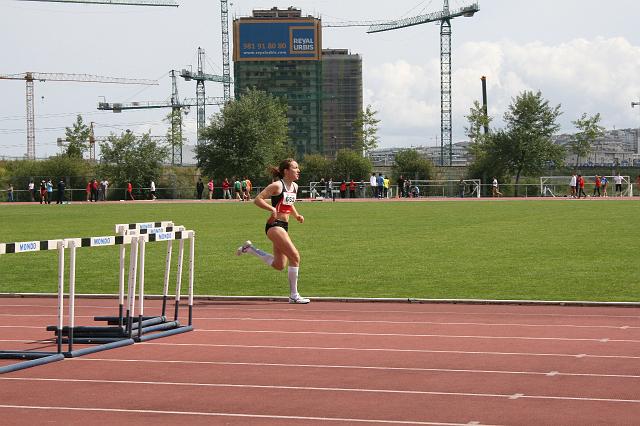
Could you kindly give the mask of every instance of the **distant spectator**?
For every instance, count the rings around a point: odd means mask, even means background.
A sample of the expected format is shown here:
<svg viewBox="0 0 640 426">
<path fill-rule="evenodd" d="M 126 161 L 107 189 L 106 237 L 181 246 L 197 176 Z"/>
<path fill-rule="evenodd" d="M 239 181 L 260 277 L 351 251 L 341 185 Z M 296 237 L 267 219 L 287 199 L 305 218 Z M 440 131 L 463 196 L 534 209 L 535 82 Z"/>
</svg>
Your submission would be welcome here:
<svg viewBox="0 0 640 426">
<path fill-rule="evenodd" d="M 156 195 L 156 186 L 154 180 L 151 180 L 150 185 L 150 192 L 151 200 L 155 200 L 157 198 Z"/>
<path fill-rule="evenodd" d="M 63 178 L 61 178 L 57 186 L 57 200 L 56 204 L 62 204 L 65 200 L 65 188 L 66 186 Z"/>
<path fill-rule="evenodd" d="M 46 187 L 46 183 L 43 179 L 40 184 L 40 189 L 39 193 L 40 197 L 40 204 L 46 204 L 46 198 L 47 194 Z"/>
<path fill-rule="evenodd" d="M 405 180 L 402 174 L 400 176 L 398 179 L 397 184 L 398 190 L 397 197 L 401 198 L 405 196 L 404 184 Z"/>
<path fill-rule="evenodd" d="M 499 191 L 499 187 L 498 182 L 496 177 L 493 177 L 492 186 L 492 196 L 495 197 L 500 197 L 504 195 Z"/>
<path fill-rule="evenodd" d="M 326 193 L 326 184 L 324 178 L 321 178 L 319 182 L 316 184 L 315 188 L 320 188 L 320 191 L 323 197 L 326 198 L 327 194 Z"/>
<path fill-rule="evenodd" d="M 345 180 L 342 180 L 339 189 L 341 198 L 346 198 L 347 185 Z"/>
<path fill-rule="evenodd" d="M 605 177 L 607 176 L 602 176 L 601 181 L 602 196 L 605 197 L 607 197 L 608 196 L 607 191 L 608 183 L 608 179 Z"/>
<path fill-rule="evenodd" d="M 576 197 L 577 193 L 577 177 L 575 172 L 573 172 L 570 181 L 570 189 L 571 197 L 574 198 Z"/>
<path fill-rule="evenodd" d="M 383 197 L 388 199 L 389 195 L 390 179 L 385 175 L 383 178 L 383 184 L 384 192 Z"/>
<path fill-rule="evenodd" d="M 596 196 L 596 192 L 599 198 L 601 195 L 600 191 L 601 185 L 601 180 L 600 176 L 596 174 L 595 177 L 594 187 L 593 196 Z"/>
<path fill-rule="evenodd" d="M 98 184 L 97 179 L 93 179 L 91 183 L 91 201 L 96 202 L 98 201 Z"/>
<path fill-rule="evenodd" d="M 92 184 L 91 180 L 89 180 L 86 187 L 85 192 L 86 190 L 86 201 L 89 202 L 91 201 L 91 184 Z"/>
<path fill-rule="evenodd" d="M 577 178 L 577 183 L 578 189 L 577 187 L 578 193 L 577 198 L 580 199 L 581 195 L 585 197 L 583 198 L 586 198 L 586 194 L 584 191 L 584 178 L 580 175 L 578 175 Z"/>
<path fill-rule="evenodd" d="M 377 179 L 374 172 L 371 176 L 370 179 L 370 184 L 372 193 L 372 197 L 375 198 L 377 197 Z"/>
<path fill-rule="evenodd" d="M 53 196 L 53 186 L 50 178 L 49 178 L 46 183 L 47 194 L 46 201 L 47 199 L 47 204 L 51 204 L 51 203 Z"/>
<path fill-rule="evenodd" d="M 214 187 L 213 179 L 210 179 L 207 185 L 208 191 L 208 199 L 211 200 L 213 199 Z"/>
<path fill-rule="evenodd" d="M 614 176 L 615 190 L 615 195 L 619 195 L 622 196 L 622 181 L 623 179 L 619 172 Z"/>
<path fill-rule="evenodd" d="M 232 199 L 230 188 L 230 184 L 227 177 L 226 179 L 226 176 L 222 184 L 223 194 L 223 199 Z"/>
<path fill-rule="evenodd" d="M 28 190 L 30 195 L 31 201 L 35 201 L 35 185 L 33 180 L 30 180 L 29 184 L 28 185 Z"/>
<path fill-rule="evenodd" d="M 328 181 L 326 183 L 326 189 L 327 195 L 329 198 L 333 198 L 333 182 L 331 176 Z"/>
<path fill-rule="evenodd" d="M 202 178 L 199 178 L 196 187 L 197 195 L 197 199 L 201 200 L 202 198 L 203 193 L 204 189 L 204 183 L 202 182 Z"/>
<path fill-rule="evenodd" d="M 126 198 L 128 200 L 135 200 L 134 196 L 133 195 L 133 187 L 131 182 L 130 181 L 127 183 Z"/>
<path fill-rule="evenodd" d="M 9 202 L 13 202 L 14 200 L 14 188 L 12 184 L 13 183 L 9 183 L 7 191 L 7 201 Z"/>
<path fill-rule="evenodd" d="M 242 201 L 241 194 L 242 189 L 242 185 L 238 178 L 236 178 L 234 182 L 234 190 L 235 196 L 234 198 Z"/>
<path fill-rule="evenodd" d="M 384 189 L 384 179 L 381 172 L 380 174 L 379 172 L 377 179 L 377 186 L 376 184 L 377 192 L 377 196 L 378 198 L 382 198 Z"/>
<path fill-rule="evenodd" d="M 246 189 L 247 201 L 251 200 L 251 196 L 252 184 L 251 180 L 247 177 L 245 178 L 246 184 Z"/>
<path fill-rule="evenodd" d="M 354 180 L 352 178 L 349 184 L 349 194 L 350 198 L 355 198 L 356 196 L 356 184 Z"/>
<path fill-rule="evenodd" d="M 464 198 L 464 197 L 466 186 L 463 178 L 460 178 L 459 182 L 458 183 L 458 194 L 460 198 Z"/>
</svg>

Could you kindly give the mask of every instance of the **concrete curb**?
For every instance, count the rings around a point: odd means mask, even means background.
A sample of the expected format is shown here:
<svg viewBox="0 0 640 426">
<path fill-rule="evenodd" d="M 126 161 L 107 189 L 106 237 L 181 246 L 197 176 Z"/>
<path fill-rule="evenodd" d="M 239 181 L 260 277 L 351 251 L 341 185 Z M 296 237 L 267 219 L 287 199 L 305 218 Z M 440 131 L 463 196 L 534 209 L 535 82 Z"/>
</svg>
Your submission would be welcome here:
<svg viewBox="0 0 640 426">
<path fill-rule="evenodd" d="M 406 303 L 429 304 L 456 304 L 479 305 L 502 305 L 565 306 L 600 307 L 615 307 L 640 308 L 640 302 L 573 301 L 522 300 L 461 299 L 433 299 L 411 298 L 361 298 L 339 297 L 318 297 L 308 296 L 315 302 L 371 303 Z M 231 296 L 209 295 L 194 296 L 195 301 L 254 301 L 287 302 L 289 297 L 273 296 Z M 57 298 L 57 294 L 53 293 L 0 293 L 0 297 L 7 298 Z M 116 294 L 76 294 L 77 298 L 85 299 L 89 298 L 98 299 L 118 299 Z M 162 299 L 162 295 L 147 295 L 145 299 L 153 300 Z M 168 297 L 173 300 L 173 295 Z"/>
</svg>

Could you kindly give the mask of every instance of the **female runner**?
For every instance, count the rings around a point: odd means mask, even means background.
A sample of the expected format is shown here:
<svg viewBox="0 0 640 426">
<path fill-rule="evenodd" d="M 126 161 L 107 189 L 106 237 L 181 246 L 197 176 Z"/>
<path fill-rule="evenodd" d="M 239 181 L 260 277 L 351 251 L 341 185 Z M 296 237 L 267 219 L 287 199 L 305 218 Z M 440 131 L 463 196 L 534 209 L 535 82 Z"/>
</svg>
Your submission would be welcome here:
<svg viewBox="0 0 640 426">
<path fill-rule="evenodd" d="M 254 255 L 270 266 L 277 270 L 283 270 L 288 260 L 288 278 L 290 286 L 289 303 L 305 304 L 311 301 L 299 295 L 297 287 L 300 258 L 299 252 L 288 235 L 288 221 L 291 213 L 299 223 L 304 223 L 304 217 L 298 213 L 294 205 L 298 188 L 295 182 L 299 178 L 300 170 L 296 161 L 290 158 L 282 161 L 278 168 L 272 167 L 270 171 L 276 180 L 269 185 L 255 198 L 254 203 L 259 207 L 272 213 L 265 227 L 266 236 L 273 242 L 273 255 L 254 247 L 251 241 L 247 241 L 235 251 L 238 256 L 247 253 Z M 270 202 L 266 201 L 270 198 Z"/>
</svg>

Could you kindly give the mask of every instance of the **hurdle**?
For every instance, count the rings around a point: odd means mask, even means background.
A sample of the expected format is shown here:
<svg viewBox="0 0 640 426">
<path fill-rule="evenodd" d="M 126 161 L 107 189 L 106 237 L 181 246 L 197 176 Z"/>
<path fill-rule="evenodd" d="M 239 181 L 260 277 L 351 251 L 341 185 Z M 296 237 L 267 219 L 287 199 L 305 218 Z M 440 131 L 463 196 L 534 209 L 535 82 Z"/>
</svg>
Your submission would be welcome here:
<svg viewBox="0 0 640 426">
<path fill-rule="evenodd" d="M 116 325 L 123 326 L 126 319 L 126 328 L 128 335 L 138 340 L 146 340 L 192 330 L 193 268 L 195 244 L 193 231 L 186 231 L 184 226 L 178 226 L 168 220 L 161 222 L 152 222 L 125 224 L 118 224 L 114 227 L 119 235 L 138 236 L 139 245 L 132 244 L 127 293 L 126 315 L 123 314 L 124 296 L 124 261 L 125 257 L 124 248 L 120 250 L 119 311 L 117 317 L 109 316 L 94 317 L 95 321 L 107 321 L 109 325 Z M 146 242 L 167 241 L 167 249 L 163 284 L 162 301 L 162 310 L 159 316 L 145 316 L 144 311 L 136 317 L 134 313 L 134 301 L 137 276 L 142 291 L 139 297 L 140 305 L 144 310 L 144 267 Z M 189 326 L 180 326 L 178 319 L 182 277 L 185 239 L 190 240 L 190 303 Z M 170 278 L 173 243 L 174 238 L 180 241 L 176 283 L 176 294 L 173 321 L 167 321 L 167 303 Z M 143 338 L 145 332 L 168 330 L 164 333 L 159 333 Z M 140 258 L 140 266 L 142 273 L 136 274 L 137 258 Z M 137 336 L 133 336 L 135 331 Z"/>
<path fill-rule="evenodd" d="M 0 351 L 0 359 L 11 359 L 26 360 L 11 365 L 0 367 L 0 374 L 11 372 L 39 365 L 43 365 L 64 359 L 62 348 L 63 311 L 64 295 L 65 247 L 64 240 L 52 240 L 34 241 L 7 243 L 0 243 L 0 255 L 53 250 L 57 250 L 58 254 L 58 298 L 57 321 L 56 329 L 59 332 L 56 340 L 57 346 L 57 351 L 30 351 L 26 350 Z"/>
<path fill-rule="evenodd" d="M 74 357 L 131 344 L 135 341 L 144 341 L 193 330 L 192 322 L 195 236 L 194 231 L 186 230 L 181 226 L 171 225 L 163 227 L 139 229 L 135 232 L 128 232 L 123 235 L 68 239 L 65 240 L 70 251 L 70 266 L 69 295 L 70 301 L 69 326 L 55 332 L 66 335 L 62 342 L 70 345 L 65 357 Z M 121 314 L 117 317 L 96 317 L 95 320 L 106 320 L 117 327 L 75 327 L 75 261 L 77 248 L 103 246 L 120 245 L 120 277 L 124 276 L 123 247 L 131 244 L 128 280 L 126 318 Z M 167 321 L 165 316 L 144 317 L 144 271 L 146 243 L 151 242 L 180 240 L 183 248 L 185 239 L 190 239 L 189 310 L 189 324 L 183 327 L 177 320 L 177 315 L 174 321 Z M 123 311 L 122 305 L 124 301 L 124 280 L 120 279 L 119 312 Z M 136 286 L 139 281 L 139 315 L 135 318 L 135 304 Z M 84 344 L 100 344 L 97 346 L 74 350 L 73 343 Z M 183 265 L 179 265 L 178 282 L 181 278 Z M 168 287 L 168 276 L 165 276 L 165 287 Z M 49 330 L 55 330 L 50 325 Z"/>
</svg>

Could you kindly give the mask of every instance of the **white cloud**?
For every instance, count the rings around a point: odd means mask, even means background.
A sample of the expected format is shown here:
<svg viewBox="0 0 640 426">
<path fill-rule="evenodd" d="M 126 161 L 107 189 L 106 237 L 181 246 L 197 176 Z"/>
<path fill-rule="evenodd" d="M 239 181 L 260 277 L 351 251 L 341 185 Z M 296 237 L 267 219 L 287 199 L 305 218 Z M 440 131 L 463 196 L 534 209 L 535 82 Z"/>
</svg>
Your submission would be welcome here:
<svg viewBox="0 0 640 426">
<path fill-rule="evenodd" d="M 454 50 L 452 83 L 453 105 L 454 141 L 464 139 L 465 116 L 474 100 L 481 100 L 480 76 L 487 76 L 489 111 L 494 117 L 494 124 L 500 127 L 502 115 L 514 97 L 524 90 L 540 90 L 551 105 L 561 104 L 563 113 L 560 120 L 563 131 L 572 131 L 571 122 L 585 112 L 589 114 L 601 113 L 605 127 L 638 127 L 640 123 L 638 112 L 631 109 L 630 102 L 640 99 L 640 46 L 634 46 L 624 37 L 598 38 L 591 39 L 577 38 L 561 44 L 549 45 L 538 42 L 519 44 L 510 41 L 465 43 Z M 439 135 L 440 113 L 440 75 L 439 58 L 423 63 L 409 63 L 405 61 L 388 62 L 373 68 L 366 79 L 367 99 L 378 108 L 382 122 L 381 131 L 384 146 L 391 146 L 387 141 L 396 141 L 394 134 L 400 127 L 414 135 L 422 135 L 423 144 L 431 144 L 432 135 Z"/>
</svg>

